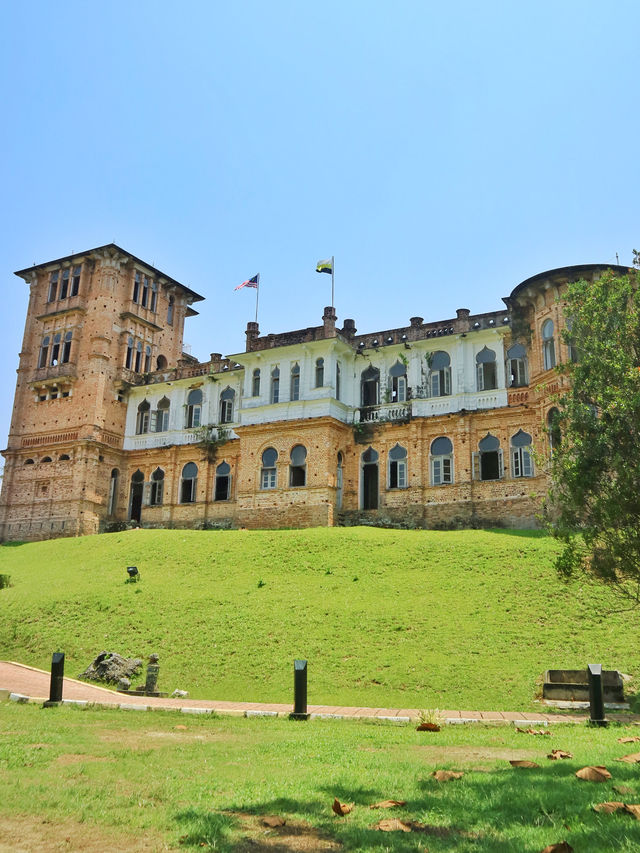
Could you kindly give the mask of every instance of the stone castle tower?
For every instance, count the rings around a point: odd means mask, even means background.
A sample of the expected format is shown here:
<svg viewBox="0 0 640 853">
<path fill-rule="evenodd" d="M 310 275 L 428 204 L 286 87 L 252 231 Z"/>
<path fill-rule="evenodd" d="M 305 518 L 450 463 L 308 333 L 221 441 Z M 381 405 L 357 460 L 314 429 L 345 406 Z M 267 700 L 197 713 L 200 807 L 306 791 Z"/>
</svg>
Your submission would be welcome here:
<svg viewBox="0 0 640 853">
<path fill-rule="evenodd" d="M 126 411 L 126 389 L 147 373 L 181 361 L 185 317 L 197 313 L 189 306 L 203 297 L 117 246 L 110 244 L 15 272 L 29 285 L 30 295 L 18 371 L 15 397 L 7 449 L 0 516 L 0 539 L 38 538 L 95 533 L 109 503 L 116 503 L 126 486 L 120 478 Z"/>
</svg>

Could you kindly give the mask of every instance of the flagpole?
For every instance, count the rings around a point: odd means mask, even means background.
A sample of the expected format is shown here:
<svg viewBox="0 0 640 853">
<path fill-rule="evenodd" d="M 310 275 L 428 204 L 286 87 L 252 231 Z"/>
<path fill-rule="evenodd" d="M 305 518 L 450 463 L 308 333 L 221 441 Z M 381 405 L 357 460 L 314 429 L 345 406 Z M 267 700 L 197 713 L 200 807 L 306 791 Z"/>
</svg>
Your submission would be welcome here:
<svg viewBox="0 0 640 853">
<path fill-rule="evenodd" d="M 259 291 L 260 279 L 260 275 L 259 272 L 257 277 L 256 298 L 256 304 L 255 319 L 256 325 L 258 322 L 258 309 Z"/>
<path fill-rule="evenodd" d="M 334 271 L 335 263 L 334 256 L 332 256 L 332 265 L 331 269 L 332 281 L 332 292 L 331 305 L 335 310 L 334 297 Z"/>
</svg>

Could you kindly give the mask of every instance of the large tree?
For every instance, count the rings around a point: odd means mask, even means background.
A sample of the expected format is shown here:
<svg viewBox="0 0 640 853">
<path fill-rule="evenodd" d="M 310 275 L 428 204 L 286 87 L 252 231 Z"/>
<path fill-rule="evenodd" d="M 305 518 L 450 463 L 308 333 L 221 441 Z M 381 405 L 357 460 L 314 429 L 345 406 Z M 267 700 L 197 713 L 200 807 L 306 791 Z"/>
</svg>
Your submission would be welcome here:
<svg viewBox="0 0 640 853">
<path fill-rule="evenodd" d="M 580 281 L 570 284 L 564 298 L 568 328 L 563 334 L 573 356 L 571 362 L 557 367 L 568 379 L 565 392 L 559 395 L 556 422 L 550 427 L 554 442 L 551 467 L 552 484 L 545 508 L 550 531 L 564 544 L 555 567 L 566 576 L 582 571 L 614 585 L 635 604 L 640 603 L 640 275 L 637 269 L 630 269 L 627 275 L 620 275 L 609 270 L 594 282 Z"/>
</svg>

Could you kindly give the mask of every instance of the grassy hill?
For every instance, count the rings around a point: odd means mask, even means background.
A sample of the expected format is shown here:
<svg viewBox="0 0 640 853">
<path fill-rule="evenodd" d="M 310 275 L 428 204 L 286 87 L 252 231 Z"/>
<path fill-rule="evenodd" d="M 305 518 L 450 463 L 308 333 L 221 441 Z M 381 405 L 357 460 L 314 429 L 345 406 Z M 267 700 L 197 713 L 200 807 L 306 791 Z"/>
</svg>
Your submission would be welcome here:
<svg viewBox="0 0 640 853">
<path fill-rule="evenodd" d="M 640 672 L 640 637 L 636 614 L 608 613 L 617 604 L 607 589 L 582 582 L 562 583 L 551 566 L 555 543 L 540 533 L 495 531 L 430 532 L 351 528 L 295 531 L 139 531 L 0 547 L 0 573 L 10 574 L 12 586 L 0 591 L 0 656 L 48 669 L 53 650 L 66 651 L 66 674 L 76 676 L 101 649 L 144 658 L 153 651 L 160 655 L 160 690 L 187 689 L 193 698 L 291 702 L 293 658 L 309 659 L 309 702 L 406 708 L 531 709 L 538 677 L 548 667 L 582 667 L 592 661 L 633 674 Z M 139 584 L 126 584 L 126 565 L 138 565 L 141 576 Z"/>
</svg>

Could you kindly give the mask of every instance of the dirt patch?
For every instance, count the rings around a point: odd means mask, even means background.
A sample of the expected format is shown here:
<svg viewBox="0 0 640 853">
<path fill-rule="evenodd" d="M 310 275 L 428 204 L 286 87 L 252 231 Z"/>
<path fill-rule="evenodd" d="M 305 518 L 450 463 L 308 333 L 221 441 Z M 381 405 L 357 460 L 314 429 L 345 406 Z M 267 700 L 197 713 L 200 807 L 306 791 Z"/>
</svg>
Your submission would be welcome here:
<svg viewBox="0 0 640 853">
<path fill-rule="evenodd" d="M 128 750 L 140 750 L 159 749 L 168 744 L 197 742 L 202 743 L 217 741 L 229 742 L 239 740 L 236 735 L 229 735 L 214 731 L 208 732 L 201 729 L 190 731 L 172 729 L 164 731 L 144 730 L 138 732 L 125 730 L 105 730 L 96 732 L 97 737 L 104 743 L 114 743 Z"/>
<path fill-rule="evenodd" d="M 19 816 L 15 817 L 0 817 L 0 853 L 58 853 L 64 851 L 72 853 L 118 853 L 125 850 L 129 853 L 157 853 L 171 849 L 160 837 L 147 832 L 143 837 L 123 834 L 112 828 L 108 830 L 85 823 L 79 823 L 72 821 L 55 822 L 47 819 L 35 819 L 31 816 Z"/>
<path fill-rule="evenodd" d="M 507 762 L 511 760 L 520 759 L 535 760 L 539 755 L 538 751 L 531 749 L 496 748 L 488 747 L 420 745 L 414 747 L 428 762 L 437 765 L 445 763 L 454 763 L 458 765 L 472 765 L 474 770 L 478 763 L 485 765 L 489 762 L 503 761 Z"/>
<path fill-rule="evenodd" d="M 341 849 L 341 844 L 334 840 L 321 834 L 317 829 L 304 821 L 286 818 L 284 825 L 276 827 L 264 826 L 263 821 L 268 815 L 252 815 L 234 812 L 223 812 L 239 821 L 245 836 L 236 842 L 233 848 L 241 853 L 265 851 L 265 853 L 287 853 L 291 851 L 301 851 L 301 853 L 317 853 L 321 851 L 336 851 Z"/>
<path fill-rule="evenodd" d="M 56 759 L 55 763 L 61 766 L 67 766 L 81 763 L 98 762 L 104 762 L 115 763 L 115 759 L 110 757 L 102 756 L 96 756 L 88 754 L 61 754 Z"/>
</svg>

